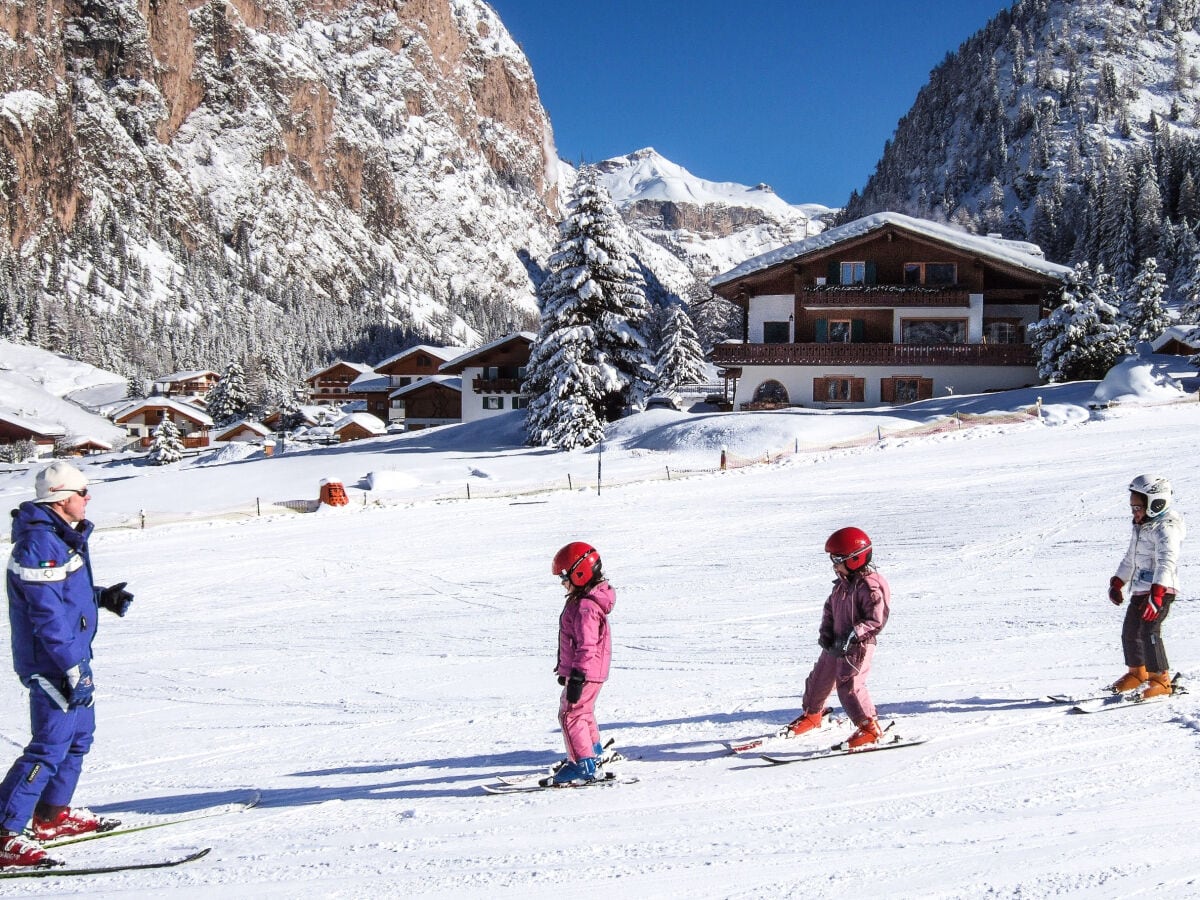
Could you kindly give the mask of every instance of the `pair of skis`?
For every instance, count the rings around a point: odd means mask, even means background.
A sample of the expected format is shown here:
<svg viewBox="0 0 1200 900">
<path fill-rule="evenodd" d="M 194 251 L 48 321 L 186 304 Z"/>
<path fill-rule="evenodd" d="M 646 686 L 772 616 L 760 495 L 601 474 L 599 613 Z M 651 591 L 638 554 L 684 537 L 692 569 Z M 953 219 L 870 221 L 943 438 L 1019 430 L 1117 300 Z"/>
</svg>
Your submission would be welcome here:
<svg viewBox="0 0 1200 900">
<path fill-rule="evenodd" d="M 638 778 L 621 778 L 614 773 L 604 772 L 602 776 L 588 782 L 556 784 L 549 783 L 553 776 L 566 762 L 565 760 L 549 768 L 533 772 L 509 776 L 497 776 L 495 784 L 485 784 L 481 786 L 486 793 L 493 794 L 526 793 L 542 790 L 607 786 L 636 783 Z M 625 759 L 615 748 L 615 738 L 609 738 L 602 746 L 602 752 L 599 762 L 600 768 Z"/>
<path fill-rule="evenodd" d="M 1187 688 L 1180 682 L 1181 676 L 1177 673 L 1172 681 L 1172 693 L 1146 698 L 1140 690 L 1123 693 L 1114 693 L 1108 690 L 1099 691 L 1089 695 L 1077 696 L 1059 694 L 1047 696 L 1050 701 L 1071 706 L 1070 712 L 1076 714 L 1085 714 L 1122 709 L 1128 709 L 1170 700 L 1171 698 L 1188 693 Z"/>
<path fill-rule="evenodd" d="M 752 753 L 758 758 L 774 765 L 780 765 L 847 755 L 913 746 L 926 742 L 927 738 L 905 738 L 894 732 L 895 722 L 889 722 L 883 730 L 882 736 L 874 743 L 852 748 L 844 741 L 831 746 L 800 750 L 792 752 L 771 752 L 777 745 L 824 734 L 842 724 L 844 720 L 833 715 L 833 708 L 823 709 L 821 726 L 798 735 L 792 734 L 788 725 L 770 734 L 740 741 L 724 742 L 725 746 L 735 755 L 748 755 Z"/>
<path fill-rule="evenodd" d="M 75 867 L 67 866 L 56 860 L 49 859 L 35 866 L 0 868 L 0 879 L 79 876 L 141 870 L 177 867 L 203 858 L 211 852 L 211 848 L 202 848 L 184 855 L 161 860 L 109 865 Z M 260 792 L 255 792 L 244 800 L 204 810 L 197 813 L 146 823 L 114 828 L 61 838 L 45 842 L 43 846 L 48 849 L 124 835 L 193 822 L 204 819 L 247 810 L 257 806 L 261 798 Z"/>
</svg>

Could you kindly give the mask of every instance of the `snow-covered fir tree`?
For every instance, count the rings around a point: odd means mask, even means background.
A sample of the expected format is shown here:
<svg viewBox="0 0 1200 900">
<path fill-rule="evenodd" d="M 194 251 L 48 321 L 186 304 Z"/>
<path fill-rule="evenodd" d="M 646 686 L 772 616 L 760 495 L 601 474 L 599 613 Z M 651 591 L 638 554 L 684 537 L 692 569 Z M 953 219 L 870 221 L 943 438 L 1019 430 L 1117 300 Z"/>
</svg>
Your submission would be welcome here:
<svg viewBox="0 0 1200 900">
<path fill-rule="evenodd" d="M 526 418 L 528 441 L 537 446 L 588 446 L 602 439 L 602 422 L 617 418 L 628 404 L 639 400 L 653 375 L 643 331 L 650 315 L 629 247 L 624 224 L 593 170 L 585 168 L 577 181 L 575 194 L 559 227 L 559 240 L 550 259 L 550 272 L 539 289 L 540 324 L 527 369 L 525 388 L 531 399 Z"/>
<path fill-rule="evenodd" d="M 290 375 L 278 353 L 269 351 L 261 355 L 247 379 L 247 391 L 250 398 L 249 412 L 254 418 L 261 419 L 274 411 L 293 412 L 297 407 L 297 393 L 302 385 Z"/>
<path fill-rule="evenodd" d="M 661 341 L 655 358 L 655 391 L 673 391 L 683 384 L 692 384 L 704 381 L 706 374 L 704 353 L 691 318 L 681 305 L 673 304 L 668 308 L 662 330 Z"/>
<path fill-rule="evenodd" d="M 246 383 L 244 372 L 240 364 L 234 362 L 229 364 L 224 375 L 210 391 L 207 397 L 207 410 L 217 426 L 225 425 L 246 417 L 252 402 Z"/>
<path fill-rule="evenodd" d="M 1081 263 L 1074 268 L 1063 286 L 1060 303 L 1046 319 L 1031 327 L 1032 335 L 1031 342 L 1038 359 L 1039 376 L 1051 382 L 1062 382 L 1102 378 L 1128 346 L 1128 331 L 1119 321 L 1119 312 L 1113 300 L 1115 295 L 1112 279 L 1101 269 L 1093 276 L 1089 264 Z"/>
<path fill-rule="evenodd" d="M 687 308 L 695 326 L 702 347 L 707 354 L 717 344 L 728 339 L 741 339 L 743 335 L 741 308 L 716 294 L 710 289 L 705 281 L 697 280 L 687 290 Z"/>
<path fill-rule="evenodd" d="M 1130 345 L 1155 339 L 1172 323 L 1164 307 L 1163 298 L 1165 287 L 1165 276 L 1159 271 L 1155 257 L 1148 257 L 1143 263 L 1128 290 L 1121 306 L 1121 316 L 1129 333 Z"/>
<path fill-rule="evenodd" d="M 153 433 L 153 441 L 148 454 L 149 461 L 154 465 L 165 465 L 177 462 L 182 459 L 184 447 L 180 434 L 176 426 L 168 416 L 156 427 Z"/>
</svg>

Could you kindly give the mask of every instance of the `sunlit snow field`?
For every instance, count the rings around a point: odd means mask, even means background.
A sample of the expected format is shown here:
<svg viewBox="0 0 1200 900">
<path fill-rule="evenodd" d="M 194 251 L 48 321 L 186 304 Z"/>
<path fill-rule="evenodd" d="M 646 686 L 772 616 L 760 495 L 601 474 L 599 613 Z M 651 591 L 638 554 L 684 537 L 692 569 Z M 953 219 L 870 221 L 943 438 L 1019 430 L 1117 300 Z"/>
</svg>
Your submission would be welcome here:
<svg viewBox="0 0 1200 900">
<path fill-rule="evenodd" d="M 0 884 L 0 895 L 260 897 L 548 897 L 583 891 L 595 897 L 1185 897 L 1200 894 L 1200 863 L 1191 848 L 1200 822 L 1200 690 L 1165 704 L 1083 717 L 1039 700 L 1051 692 L 1085 692 L 1122 672 L 1121 615 L 1104 594 L 1129 536 L 1127 482 L 1138 472 L 1159 472 L 1175 482 L 1177 508 L 1200 530 L 1200 404 L 1146 367 L 1130 366 L 1100 388 L 1113 407 L 1090 410 L 1095 383 L 861 414 L 771 413 L 698 417 L 661 411 L 620 422 L 606 443 L 602 469 L 613 485 L 595 491 L 596 453 L 551 454 L 445 431 L 274 458 L 150 468 L 128 462 L 90 465 L 96 580 L 127 580 L 137 597 L 126 619 L 104 615 L 96 648 L 99 730 L 76 801 L 131 822 L 262 795 L 255 810 L 57 851 L 72 864 L 119 862 L 212 846 L 209 857 L 178 870 Z M 777 768 L 728 754 L 720 741 L 766 732 L 796 715 L 832 573 L 822 545 L 830 531 L 850 523 L 868 530 L 893 591 L 892 618 L 881 639 L 869 687 L 897 731 L 931 738 L 919 747 Z M 626 754 L 635 785 L 494 797 L 479 788 L 497 775 L 548 765 L 562 754 L 553 670 L 561 589 L 548 570 L 553 552 L 573 538 L 594 542 L 615 587 L 613 673 L 597 704 L 602 729 Z M 1200 532 L 1184 545 L 1181 595 L 1163 629 L 1173 668 L 1200 677 Z M 211 514 L 251 498 L 315 497 L 319 477 L 342 478 L 352 499 L 346 508 L 230 520 Z M 1027 409 L 1041 393 L 1044 417 L 918 437 L 888 436 L 892 430 L 956 411 Z M 569 472 L 588 478 L 567 491 L 437 501 L 434 484 L 533 486 Z M 0 734 L 9 757 L 27 740 L 24 690 L 12 676 L 0 681 Z M 801 447 L 780 463 L 665 480 L 658 472 L 714 464 L 721 448 L 746 453 Z M 138 530 L 111 527 L 146 509 L 194 516 L 193 521 Z M 29 497 L 32 472 L 0 473 L 0 503 Z M 367 490 L 369 472 L 401 472 L 390 491 Z M 847 449 L 821 449 L 874 431 L 881 438 Z"/>
</svg>

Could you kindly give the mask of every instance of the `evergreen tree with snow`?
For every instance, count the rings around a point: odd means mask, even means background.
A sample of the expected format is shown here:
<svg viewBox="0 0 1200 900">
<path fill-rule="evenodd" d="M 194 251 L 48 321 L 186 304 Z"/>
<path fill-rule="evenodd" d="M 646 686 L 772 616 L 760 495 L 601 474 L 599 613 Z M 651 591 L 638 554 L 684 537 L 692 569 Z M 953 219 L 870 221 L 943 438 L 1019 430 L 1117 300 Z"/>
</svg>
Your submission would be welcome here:
<svg viewBox="0 0 1200 900">
<path fill-rule="evenodd" d="M 243 369 L 238 363 L 234 362 L 228 366 L 224 375 L 210 391 L 207 397 L 207 410 L 217 426 L 229 424 L 245 417 L 251 405 L 251 399 L 247 388 Z"/>
<path fill-rule="evenodd" d="M 628 403 L 635 402 L 653 375 L 643 331 L 650 315 L 633 261 L 623 223 L 593 169 L 582 170 L 566 217 L 559 225 L 559 240 L 549 262 L 549 273 L 539 289 L 540 325 L 527 368 L 525 391 L 531 397 L 526 417 L 527 439 L 532 445 L 562 447 L 590 446 L 603 438 L 602 422 L 616 418 Z"/>
<path fill-rule="evenodd" d="M 148 454 L 149 461 L 154 465 L 167 465 L 179 461 L 183 455 L 184 446 L 177 427 L 170 418 L 166 417 L 155 429 L 153 433 L 153 441 Z"/>
<path fill-rule="evenodd" d="M 1166 279 L 1158 269 L 1155 257 L 1148 257 L 1142 265 L 1127 292 L 1121 307 L 1121 317 L 1128 330 L 1130 344 L 1152 340 L 1158 337 L 1171 323 L 1163 302 Z"/>
<path fill-rule="evenodd" d="M 1080 263 L 1069 275 L 1062 289 L 1061 301 L 1048 318 L 1032 326 L 1031 344 L 1038 358 L 1038 373 L 1050 383 L 1103 378 L 1128 345 L 1127 330 L 1118 322 L 1119 310 L 1108 298 L 1115 296 L 1112 281 L 1101 267 L 1093 278 L 1088 264 Z"/>
<path fill-rule="evenodd" d="M 655 391 L 676 390 L 680 385 L 702 382 L 706 376 L 704 353 L 691 318 L 681 305 L 673 304 L 668 308 L 662 330 L 662 336 L 655 360 Z"/>
</svg>

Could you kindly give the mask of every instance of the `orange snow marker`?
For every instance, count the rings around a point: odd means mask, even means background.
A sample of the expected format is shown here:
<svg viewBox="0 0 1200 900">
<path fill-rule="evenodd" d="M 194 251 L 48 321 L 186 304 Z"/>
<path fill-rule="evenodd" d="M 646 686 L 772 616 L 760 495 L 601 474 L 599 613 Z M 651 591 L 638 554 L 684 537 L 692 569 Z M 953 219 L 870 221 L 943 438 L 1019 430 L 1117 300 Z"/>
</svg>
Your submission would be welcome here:
<svg viewBox="0 0 1200 900">
<path fill-rule="evenodd" d="M 322 480 L 320 484 L 319 503 L 331 506 L 347 506 L 349 501 L 342 482 L 337 479 L 327 478 Z"/>
</svg>

